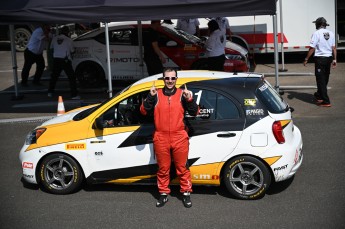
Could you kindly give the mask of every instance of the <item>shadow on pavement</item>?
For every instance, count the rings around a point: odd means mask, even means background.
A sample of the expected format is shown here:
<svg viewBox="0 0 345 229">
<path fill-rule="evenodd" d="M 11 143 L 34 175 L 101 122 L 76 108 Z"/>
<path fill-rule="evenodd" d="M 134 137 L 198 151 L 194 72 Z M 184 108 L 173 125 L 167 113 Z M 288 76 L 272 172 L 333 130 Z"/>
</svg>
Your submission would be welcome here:
<svg viewBox="0 0 345 229">
<path fill-rule="evenodd" d="M 29 79 L 28 86 L 24 87 L 18 82 L 17 94 L 16 95 L 14 84 L 0 91 L 0 98 L 2 102 L 2 106 L 0 108 L 0 114 L 11 113 L 56 113 L 58 101 L 58 97 L 62 95 L 63 99 L 66 112 L 67 111 L 83 106 L 100 103 L 109 98 L 109 93 L 107 92 L 108 86 L 106 81 L 102 86 L 95 88 L 86 88 L 78 87 L 79 94 L 82 99 L 76 100 L 72 100 L 70 94 L 70 89 L 68 79 L 63 77 L 59 78 L 53 97 L 48 97 L 47 91 L 48 91 L 50 71 L 45 70 L 41 80 L 41 85 L 32 85 L 32 75 Z M 113 82 L 113 96 L 120 90 L 129 85 L 132 82 Z"/>
<path fill-rule="evenodd" d="M 290 100 L 297 99 L 306 103 L 313 104 L 315 104 L 314 97 L 311 93 L 308 93 L 296 91 L 285 91 L 285 92 L 287 95 L 288 100 Z"/>
<path fill-rule="evenodd" d="M 275 182 L 271 184 L 270 188 L 269 189 L 266 194 L 269 195 L 274 195 L 282 192 L 286 190 L 292 183 L 294 179 L 294 175 L 293 177 L 287 180 L 275 183 Z"/>
</svg>

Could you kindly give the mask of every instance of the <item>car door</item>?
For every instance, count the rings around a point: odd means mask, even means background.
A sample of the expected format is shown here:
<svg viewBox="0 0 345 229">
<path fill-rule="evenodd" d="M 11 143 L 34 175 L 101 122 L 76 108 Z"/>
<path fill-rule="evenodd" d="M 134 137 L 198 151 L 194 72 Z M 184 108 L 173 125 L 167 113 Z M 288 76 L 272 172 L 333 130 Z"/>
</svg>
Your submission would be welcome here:
<svg viewBox="0 0 345 229">
<path fill-rule="evenodd" d="M 194 96 L 193 96 L 200 108 L 199 114 L 195 117 L 190 117 L 186 116 L 187 124 L 189 128 L 190 140 L 190 147 L 189 158 L 199 158 L 193 165 L 215 164 L 222 162 L 224 158 L 234 150 L 241 137 L 243 131 L 245 119 L 243 115 L 240 111 L 240 106 L 237 101 L 227 94 L 206 88 L 188 86 L 188 89 L 192 91 Z M 208 171 L 212 174 L 216 174 L 215 171 Z"/>
<path fill-rule="evenodd" d="M 139 62 L 138 53 L 137 55 L 138 49 L 137 45 L 133 45 L 133 28 L 120 28 L 116 29 L 111 29 L 108 33 L 109 40 L 110 58 L 112 77 L 113 80 L 132 80 L 136 79 L 137 69 L 137 64 L 135 64 Z M 95 39 L 99 43 L 93 47 L 93 52 L 95 57 L 101 61 L 106 69 L 107 61 L 106 52 L 105 37 L 104 33 L 100 33 Z"/>
<path fill-rule="evenodd" d="M 155 179 L 157 167 L 152 144 L 152 136 L 154 129 L 152 118 L 141 115 L 139 109 L 143 97 L 148 92 L 131 95 L 120 102 L 112 106 L 108 109 L 99 117 L 104 125 L 104 129 L 90 129 L 89 137 L 87 141 L 88 156 L 90 166 L 92 169 L 91 179 L 120 183 L 124 182 L 127 183 L 139 181 L 148 182 Z"/>
</svg>

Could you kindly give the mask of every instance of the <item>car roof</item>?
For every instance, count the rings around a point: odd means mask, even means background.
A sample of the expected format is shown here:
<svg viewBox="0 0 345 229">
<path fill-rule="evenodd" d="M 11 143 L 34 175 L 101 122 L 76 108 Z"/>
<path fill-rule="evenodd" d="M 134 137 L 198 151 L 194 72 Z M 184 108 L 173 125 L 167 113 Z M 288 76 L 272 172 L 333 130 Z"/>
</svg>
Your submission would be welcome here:
<svg viewBox="0 0 345 229">
<path fill-rule="evenodd" d="M 77 41 L 81 39 L 91 38 L 96 36 L 104 32 L 105 32 L 105 27 L 100 27 L 98 28 L 83 34 L 76 38 L 75 41 Z M 132 28 L 136 28 L 138 24 L 134 22 L 133 23 L 123 22 L 119 22 L 114 25 L 110 25 L 108 28 L 110 32 L 111 31 L 115 29 L 123 29 Z M 148 28 L 150 25 L 150 23 L 146 22 L 142 23 L 142 25 L 143 28 Z M 162 26 L 169 27 L 171 26 L 162 25 Z"/>
<path fill-rule="evenodd" d="M 258 80 L 262 80 L 263 76 L 262 74 L 245 72 L 246 73 L 241 73 L 221 72 L 217 71 L 197 70 L 187 70 L 183 71 L 178 71 L 178 79 L 182 79 L 188 81 L 188 82 L 204 80 L 221 79 L 229 79 L 226 81 L 230 82 L 231 80 L 233 86 L 238 85 L 243 85 L 244 80 L 242 79 L 246 79 L 247 84 L 257 84 Z M 162 73 L 158 74 L 144 78 L 138 81 L 131 85 L 131 87 L 142 84 L 151 82 L 162 79 L 163 75 Z M 249 78 L 253 78 L 255 80 L 249 80 Z M 215 84 L 220 84 L 216 82 L 215 82 Z"/>
</svg>

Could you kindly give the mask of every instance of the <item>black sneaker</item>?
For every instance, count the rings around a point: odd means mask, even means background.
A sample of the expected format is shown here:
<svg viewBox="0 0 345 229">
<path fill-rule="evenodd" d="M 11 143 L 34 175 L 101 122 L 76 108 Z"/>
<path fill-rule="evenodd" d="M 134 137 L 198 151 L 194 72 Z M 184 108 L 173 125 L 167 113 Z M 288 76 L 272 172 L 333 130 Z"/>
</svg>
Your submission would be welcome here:
<svg viewBox="0 0 345 229">
<path fill-rule="evenodd" d="M 191 193 L 187 192 L 183 194 L 183 203 L 186 208 L 188 208 L 192 207 L 192 203 L 191 201 L 190 194 Z"/>
<path fill-rule="evenodd" d="M 314 94 L 314 97 L 316 101 L 316 103 L 321 103 L 324 101 L 322 99 L 316 91 Z"/>
<path fill-rule="evenodd" d="M 324 102 L 316 104 L 321 107 L 331 107 L 331 104 L 329 103 Z"/>
<path fill-rule="evenodd" d="M 162 207 L 164 206 L 167 201 L 168 203 L 168 195 L 166 194 L 161 194 L 156 204 L 156 207 Z"/>
</svg>

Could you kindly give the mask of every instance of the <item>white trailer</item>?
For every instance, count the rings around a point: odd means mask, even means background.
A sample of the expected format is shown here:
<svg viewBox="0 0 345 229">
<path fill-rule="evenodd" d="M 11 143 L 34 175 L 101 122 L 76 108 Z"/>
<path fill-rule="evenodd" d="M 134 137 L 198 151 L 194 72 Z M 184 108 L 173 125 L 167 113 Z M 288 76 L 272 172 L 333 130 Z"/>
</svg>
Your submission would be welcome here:
<svg viewBox="0 0 345 229">
<path fill-rule="evenodd" d="M 279 52 L 283 46 L 285 52 L 294 52 L 307 51 L 309 48 L 309 44 L 312 33 L 315 31 L 315 26 L 312 22 L 319 17 L 325 17 L 330 26 L 326 27 L 336 34 L 337 42 L 339 48 L 345 45 L 344 28 L 344 19 L 342 18 L 344 13 L 344 0 L 278 0 L 277 3 L 278 36 Z M 231 28 L 233 34 L 232 38 L 233 42 L 239 44 L 247 49 L 252 53 L 270 53 L 274 52 L 274 37 L 272 16 L 265 16 L 228 17 Z M 201 28 L 207 27 L 208 19 L 199 19 Z M 337 19 L 339 16 L 339 26 Z"/>
</svg>

